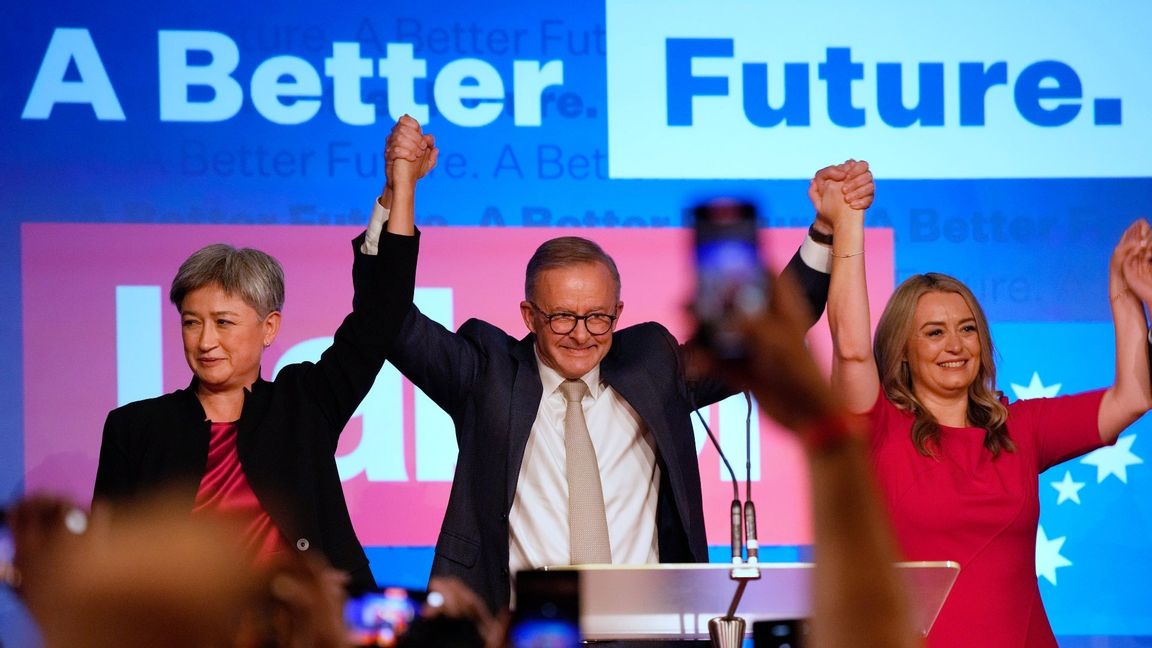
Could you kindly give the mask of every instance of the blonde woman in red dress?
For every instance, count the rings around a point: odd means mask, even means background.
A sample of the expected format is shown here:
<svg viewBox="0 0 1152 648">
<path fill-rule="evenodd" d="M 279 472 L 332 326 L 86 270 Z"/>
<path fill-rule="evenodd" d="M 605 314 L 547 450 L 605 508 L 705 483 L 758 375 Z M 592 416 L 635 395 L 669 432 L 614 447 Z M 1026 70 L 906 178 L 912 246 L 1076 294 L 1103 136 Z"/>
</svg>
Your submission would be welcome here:
<svg viewBox="0 0 1152 648">
<path fill-rule="evenodd" d="M 1149 223 L 1139 219 L 1126 230 L 1113 253 L 1109 269 L 1109 292 L 1116 337 L 1116 375 L 1112 387 L 1075 395 L 1010 403 L 996 390 L 993 348 L 987 321 L 971 290 L 954 278 L 934 273 L 912 276 L 898 287 L 879 320 L 873 343 L 865 278 L 863 212 L 845 205 L 835 182 L 811 188 L 822 196 L 824 213 L 835 214 L 828 314 L 834 349 L 832 385 L 850 411 L 868 415 L 871 425 L 871 455 L 904 558 L 911 560 L 952 560 L 961 564 L 961 572 L 927 639 L 929 646 L 972 646 L 975 638 L 983 646 L 1057 646 L 1041 601 L 1035 571 L 1035 547 L 1039 512 L 1038 475 L 1053 465 L 1115 442 L 1121 432 L 1152 407 L 1145 308 L 1152 297 Z M 865 163 L 848 161 L 847 168 Z"/>
</svg>

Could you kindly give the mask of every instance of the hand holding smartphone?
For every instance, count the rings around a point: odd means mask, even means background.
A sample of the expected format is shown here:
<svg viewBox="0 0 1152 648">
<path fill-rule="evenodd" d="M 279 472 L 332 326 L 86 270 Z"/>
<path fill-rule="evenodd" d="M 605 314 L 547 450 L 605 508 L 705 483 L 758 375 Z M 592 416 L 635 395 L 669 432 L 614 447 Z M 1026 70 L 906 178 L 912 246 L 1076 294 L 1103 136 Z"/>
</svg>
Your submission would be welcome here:
<svg viewBox="0 0 1152 648">
<path fill-rule="evenodd" d="M 348 642 L 354 646 L 371 646 L 389 648 L 396 645 L 398 640 L 407 630 L 417 617 L 426 597 L 425 592 L 396 587 L 386 587 L 376 591 L 372 591 L 350 599 L 345 603 L 344 616 Z"/>
</svg>

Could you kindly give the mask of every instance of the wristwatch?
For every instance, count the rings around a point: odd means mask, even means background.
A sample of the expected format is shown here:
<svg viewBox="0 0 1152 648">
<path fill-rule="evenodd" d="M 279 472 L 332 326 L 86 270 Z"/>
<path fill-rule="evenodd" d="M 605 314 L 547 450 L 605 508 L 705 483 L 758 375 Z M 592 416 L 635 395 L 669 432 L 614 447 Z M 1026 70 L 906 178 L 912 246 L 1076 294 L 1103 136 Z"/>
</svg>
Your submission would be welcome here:
<svg viewBox="0 0 1152 648">
<path fill-rule="evenodd" d="M 809 226 L 808 237 L 814 241 L 821 244 L 831 246 L 833 242 L 833 235 L 829 233 L 823 233 L 816 229 L 814 224 Z"/>
</svg>

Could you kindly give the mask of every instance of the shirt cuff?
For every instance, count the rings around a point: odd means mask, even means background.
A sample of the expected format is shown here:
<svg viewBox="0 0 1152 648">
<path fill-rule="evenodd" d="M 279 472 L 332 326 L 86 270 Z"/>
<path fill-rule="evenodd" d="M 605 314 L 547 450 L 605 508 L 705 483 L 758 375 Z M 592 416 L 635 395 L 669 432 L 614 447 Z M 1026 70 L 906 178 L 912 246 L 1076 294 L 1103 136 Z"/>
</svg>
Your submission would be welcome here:
<svg viewBox="0 0 1152 648">
<path fill-rule="evenodd" d="M 390 210 L 382 205 L 378 196 L 374 204 L 370 221 L 366 229 L 365 238 L 361 246 L 361 253 L 373 256 L 377 255 L 378 251 L 378 246 L 381 234 L 389 218 Z"/>
<path fill-rule="evenodd" d="M 812 269 L 825 274 L 830 274 L 831 270 L 831 251 L 830 247 L 817 243 L 810 237 L 806 236 L 800 247 L 799 253 L 803 262 Z"/>
</svg>

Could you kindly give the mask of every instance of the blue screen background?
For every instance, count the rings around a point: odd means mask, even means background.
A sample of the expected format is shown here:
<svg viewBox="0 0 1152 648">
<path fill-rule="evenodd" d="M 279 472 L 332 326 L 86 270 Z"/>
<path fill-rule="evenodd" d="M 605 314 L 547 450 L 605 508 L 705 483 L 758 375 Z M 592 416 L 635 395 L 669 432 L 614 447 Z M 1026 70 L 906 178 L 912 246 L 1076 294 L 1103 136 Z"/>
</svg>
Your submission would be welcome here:
<svg viewBox="0 0 1152 648">
<path fill-rule="evenodd" d="M 20 225 L 32 222 L 289 224 L 361 224 L 382 179 L 380 150 L 390 125 L 385 84 L 378 78 L 364 79 L 363 99 L 376 104 L 377 124 L 353 127 L 333 114 L 331 82 L 322 73 L 334 41 L 359 41 L 363 57 L 383 58 L 387 43 L 410 42 L 432 76 L 451 61 L 478 57 L 498 70 L 510 96 L 514 60 L 563 60 L 563 83 L 544 108 L 540 127 L 515 126 L 509 97 L 500 116 L 484 127 L 457 127 L 432 107 L 428 126 L 443 150 L 440 166 L 422 188 L 417 224 L 506 227 L 681 227 L 689 224 L 682 209 L 703 194 L 735 194 L 755 198 L 769 227 L 806 227 L 813 217 L 804 180 L 620 180 L 608 178 L 608 128 L 604 6 L 593 3 L 401 3 L 287 1 L 273 6 L 203 0 L 192 3 L 16 3 L 0 26 L 0 301 L 0 406 L 0 501 L 23 494 L 23 365 L 21 306 Z M 1107 295 L 1107 261 L 1112 247 L 1130 221 L 1152 213 L 1152 177 L 1099 178 L 1087 158 L 1081 177 L 1001 179 L 966 178 L 930 180 L 890 178 L 877 168 L 877 200 L 868 214 L 868 225 L 894 229 L 896 281 L 928 269 L 958 276 L 974 289 L 992 323 L 1001 358 L 1001 387 L 1011 398 L 1036 375 L 1063 395 L 1112 383 L 1113 343 Z M 1058 570 L 1057 585 L 1040 577 L 1041 590 L 1054 628 L 1064 645 L 1151 645 L 1152 623 L 1152 432 L 1142 420 L 1125 433 L 1139 462 L 1128 466 L 1125 481 L 1074 459 L 1040 476 L 1043 527 L 1049 538 L 1065 537 L 1060 553 L 1073 563 Z M 203 30 L 224 33 L 239 47 L 240 61 L 233 74 L 246 95 L 235 117 L 215 122 L 166 122 L 159 119 L 157 35 L 160 30 Z M 57 28 L 87 28 L 125 114 L 124 121 L 97 121 L 90 105 L 58 104 L 48 120 L 21 117 L 48 44 Z M 303 58 L 319 71 L 324 86 L 319 114 L 301 125 L 278 125 L 258 114 L 247 83 L 260 62 L 281 54 Z M 368 548 L 380 582 L 423 587 L 431 554 L 429 547 Z M 1058 503 L 1052 486 L 1067 473 L 1084 485 L 1081 504 Z M 29 639 L 22 625 L 4 623 L 12 646 Z M 415 100 L 430 104 L 431 83 L 417 82 Z M 805 555 L 802 547 L 776 549 L 782 560 Z M 84 271 L 61 259 L 61 277 Z M 83 335 L 84 313 L 65 313 L 76 320 L 76 335 Z M 199 87 L 190 98 L 207 102 L 212 96 Z M 5 619 L 19 614 L 5 598 Z M 1152 55 L 1147 41 L 1132 56 Z M 1061 27 L 1059 13 L 1042 18 Z M 81 78 L 74 64 L 64 79 Z"/>
</svg>

